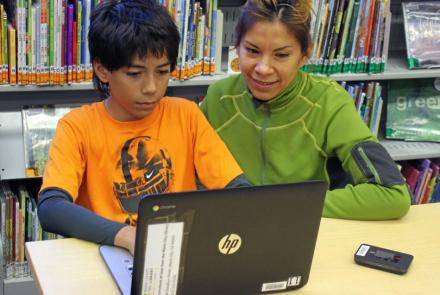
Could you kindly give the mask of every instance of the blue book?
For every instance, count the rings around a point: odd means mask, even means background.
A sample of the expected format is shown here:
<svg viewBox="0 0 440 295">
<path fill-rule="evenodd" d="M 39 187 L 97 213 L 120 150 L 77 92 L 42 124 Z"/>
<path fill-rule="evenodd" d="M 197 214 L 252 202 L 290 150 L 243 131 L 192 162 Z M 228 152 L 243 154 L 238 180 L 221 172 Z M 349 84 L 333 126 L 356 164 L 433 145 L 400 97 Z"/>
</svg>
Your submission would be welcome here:
<svg viewBox="0 0 440 295">
<path fill-rule="evenodd" d="M 436 184 L 431 200 L 431 202 L 439 202 L 440 200 L 440 177 L 439 175 L 436 183 Z"/>
</svg>

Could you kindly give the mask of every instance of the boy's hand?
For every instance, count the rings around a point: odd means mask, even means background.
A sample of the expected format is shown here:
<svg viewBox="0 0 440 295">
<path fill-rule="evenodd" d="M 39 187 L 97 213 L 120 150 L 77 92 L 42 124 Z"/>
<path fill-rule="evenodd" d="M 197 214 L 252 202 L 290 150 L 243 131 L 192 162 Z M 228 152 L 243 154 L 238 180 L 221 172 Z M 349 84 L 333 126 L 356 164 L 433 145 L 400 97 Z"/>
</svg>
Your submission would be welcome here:
<svg viewBox="0 0 440 295">
<path fill-rule="evenodd" d="M 120 247 L 127 249 L 133 256 L 134 254 L 135 240 L 136 231 L 136 227 L 134 226 L 129 226 L 129 225 L 120 229 L 118 233 L 116 235 L 114 241 L 114 245 Z"/>
</svg>

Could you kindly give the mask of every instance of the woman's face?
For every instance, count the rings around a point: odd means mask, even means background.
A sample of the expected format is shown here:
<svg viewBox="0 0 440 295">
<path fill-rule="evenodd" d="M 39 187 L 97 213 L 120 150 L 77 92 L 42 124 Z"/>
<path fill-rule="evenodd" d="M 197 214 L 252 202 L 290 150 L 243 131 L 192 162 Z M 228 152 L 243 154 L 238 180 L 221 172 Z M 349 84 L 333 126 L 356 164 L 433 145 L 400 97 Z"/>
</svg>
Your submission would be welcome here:
<svg viewBox="0 0 440 295">
<path fill-rule="evenodd" d="M 273 98 L 282 92 L 290 83 L 295 77 L 299 69 L 307 61 L 307 56 L 302 52 L 300 44 L 294 36 L 288 32 L 287 26 L 277 21 L 275 22 L 256 22 L 243 36 L 237 49 L 240 62 L 240 66 L 242 74 L 248 86 L 254 97 L 260 100 L 267 101 Z"/>
</svg>

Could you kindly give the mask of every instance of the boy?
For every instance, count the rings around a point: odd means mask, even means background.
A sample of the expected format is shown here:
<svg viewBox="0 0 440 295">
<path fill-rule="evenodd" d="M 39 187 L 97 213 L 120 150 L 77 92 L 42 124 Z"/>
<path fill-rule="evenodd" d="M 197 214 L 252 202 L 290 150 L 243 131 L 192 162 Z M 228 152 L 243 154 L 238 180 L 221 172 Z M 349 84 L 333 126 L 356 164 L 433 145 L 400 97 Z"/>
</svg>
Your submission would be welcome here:
<svg viewBox="0 0 440 295">
<path fill-rule="evenodd" d="M 180 37 L 177 28 L 164 8 L 153 1 L 131 0 L 113 1 L 103 2 L 92 14 L 89 33 L 89 47 L 93 63 L 95 84 L 100 92 L 108 96 L 104 101 L 85 106 L 71 112 L 60 120 L 50 150 L 39 198 L 39 217 L 44 230 L 95 242 L 123 247 L 134 253 L 136 214 L 139 201 L 142 196 L 172 191 L 196 190 L 196 174 L 206 188 L 220 188 L 247 185 L 241 170 L 225 146 L 194 103 L 183 99 L 164 97 L 170 75 L 176 64 Z"/>
</svg>

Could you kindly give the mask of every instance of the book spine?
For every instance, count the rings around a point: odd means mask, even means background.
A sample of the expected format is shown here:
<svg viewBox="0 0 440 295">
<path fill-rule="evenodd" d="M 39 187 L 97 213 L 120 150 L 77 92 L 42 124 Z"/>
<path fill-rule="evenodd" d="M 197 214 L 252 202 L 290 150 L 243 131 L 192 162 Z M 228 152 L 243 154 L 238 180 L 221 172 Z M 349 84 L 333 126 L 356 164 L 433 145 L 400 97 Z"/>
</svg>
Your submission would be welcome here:
<svg viewBox="0 0 440 295">
<path fill-rule="evenodd" d="M 81 71 L 82 73 L 81 56 L 81 51 L 82 21 L 82 0 L 78 0 L 77 3 L 77 31 L 76 48 L 77 46 L 76 53 L 76 77 L 75 82 L 81 82 L 82 80 Z"/>
<path fill-rule="evenodd" d="M 4 14 L 4 8 L 3 4 L 0 4 L 0 84 L 3 84 L 4 82 L 4 68 L 5 64 L 4 57 L 4 33 L 3 33 L 5 29 L 3 20 Z"/>
<path fill-rule="evenodd" d="M 68 21 L 67 28 L 68 26 L 67 39 L 67 44 L 68 42 L 67 49 L 67 83 L 70 84 L 73 82 L 73 74 L 72 70 L 73 58 L 73 26 L 74 8 L 72 4 L 68 4 Z"/>
<path fill-rule="evenodd" d="M 348 4 L 343 20 L 343 29 L 340 46 L 338 52 L 337 57 L 338 61 L 337 68 L 337 72 L 342 72 L 343 68 L 344 59 L 344 55 L 346 46 L 350 23 L 353 10 L 354 0 L 349 0 Z"/>
<path fill-rule="evenodd" d="M 346 3 L 346 0 L 340 0 L 337 13 L 336 18 L 332 40 L 330 45 L 329 62 L 330 67 L 328 72 L 329 74 L 334 73 L 336 72 L 337 68 L 337 64 L 336 55 L 337 47 L 339 43 L 341 27 Z"/>
<path fill-rule="evenodd" d="M 14 86 L 17 82 L 16 63 L 16 32 L 15 28 L 11 25 L 8 25 L 8 36 L 9 46 L 8 50 L 9 56 L 8 55 L 9 65 L 9 84 Z"/>
<path fill-rule="evenodd" d="M 389 0 L 388 1 L 388 6 L 386 9 L 387 14 L 386 14 L 385 18 L 385 22 L 383 32 L 383 43 L 380 56 L 381 56 L 380 67 L 380 72 L 384 72 L 386 63 L 388 58 L 389 47 L 390 33 L 391 26 L 392 14 L 390 10 L 389 9 Z"/>
</svg>

